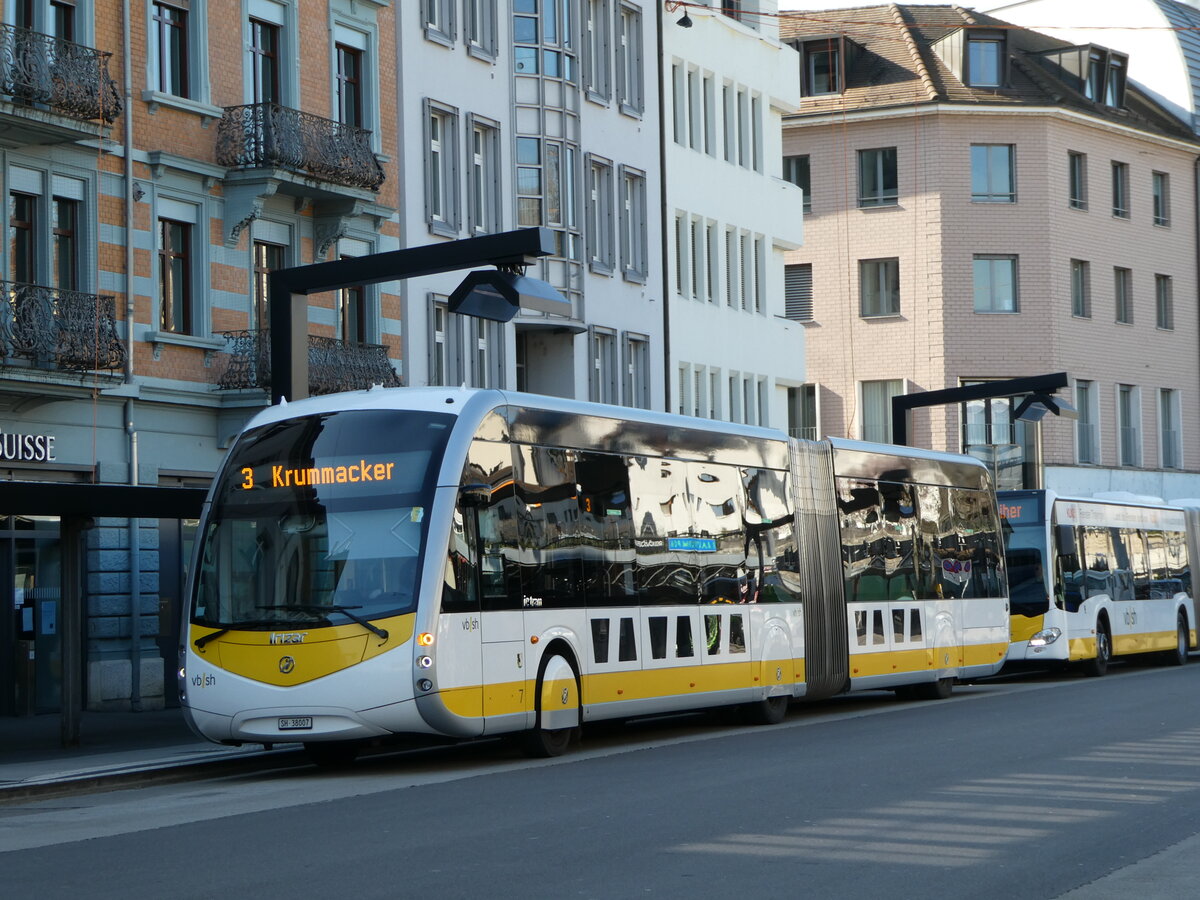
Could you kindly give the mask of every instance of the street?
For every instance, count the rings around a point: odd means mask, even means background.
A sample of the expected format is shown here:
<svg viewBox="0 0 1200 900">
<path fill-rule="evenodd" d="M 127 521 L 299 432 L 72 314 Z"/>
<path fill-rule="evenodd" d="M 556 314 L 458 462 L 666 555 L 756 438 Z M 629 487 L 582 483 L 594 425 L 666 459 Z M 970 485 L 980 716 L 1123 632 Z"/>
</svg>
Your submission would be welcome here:
<svg viewBox="0 0 1200 900">
<path fill-rule="evenodd" d="M 1152 855 L 1200 832 L 1200 667 L 1117 667 L 1104 679 L 1029 674 L 958 688 L 950 701 L 901 703 L 882 693 L 794 707 L 782 725 L 755 729 L 707 715 L 594 729 L 561 760 L 530 761 L 497 742 L 374 756 L 341 773 L 306 768 L 0 806 L 0 870 L 8 897 L 244 897 L 766 897 L 801 894 L 814 897 L 1054 898 Z"/>
</svg>

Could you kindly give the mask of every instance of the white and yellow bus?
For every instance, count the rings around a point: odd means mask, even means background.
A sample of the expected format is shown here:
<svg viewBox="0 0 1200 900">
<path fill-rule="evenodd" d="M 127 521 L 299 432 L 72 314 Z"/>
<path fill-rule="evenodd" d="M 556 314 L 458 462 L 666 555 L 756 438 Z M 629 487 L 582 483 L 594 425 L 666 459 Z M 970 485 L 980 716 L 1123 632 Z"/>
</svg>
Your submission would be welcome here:
<svg viewBox="0 0 1200 900">
<path fill-rule="evenodd" d="M 363 743 L 396 735 L 429 734 L 465 738 L 522 732 L 530 752 L 553 756 L 588 721 L 738 704 L 761 722 L 779 721 L 792 698 L 820 698 L 855 689 L 890 689 L 904 696 L 946 697 L 955 679 L 997 672 L 1008 646 L 1008 609 L 997 513 L 987 470 L 971 458 L 854 442 L 793 440 L 774 430 L 494 390 L 378 389 L 278 405 L 258 415 L 241 434 L 214 482 L 201 521 L 180 658 L 180 691 L 187 718 L 199 735 L 222 743 L 303 741 L 318 762 L 349 759 Z"/>
<path fill-rule="evenodd" d="M 1157 652 L 1164 661 L 1178 665 L 1185 663 L 1197 640 L 1190 560 L 1196 558 L 1196 511 L 1182 508 L 1102 498 L 1067 498 L 1045 490 L 999 492 L 998 498 L 1004 529 L 1012 608 L 1012 642 L 1008 657 L 1011 662 L 1077 663 L 1088 675 L 1104 675 L 1113 657 Z"/>
</svg>

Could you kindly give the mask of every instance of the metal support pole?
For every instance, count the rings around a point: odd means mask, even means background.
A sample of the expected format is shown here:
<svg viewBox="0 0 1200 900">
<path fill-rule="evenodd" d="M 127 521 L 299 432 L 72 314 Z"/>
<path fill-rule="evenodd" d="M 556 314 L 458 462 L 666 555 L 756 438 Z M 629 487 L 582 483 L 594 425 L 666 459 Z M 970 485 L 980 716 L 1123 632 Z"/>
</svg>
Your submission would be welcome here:
<svg viewBox="0 0 1200 900">
<path fill-rule="evenodd" d="M 487 265 L 524 265 L 536 258 L 554 254 L 555 234 L 547 228 L 527 228 L 496 234 L 278 270 L 268 275 L 268 292 L 272 378 L 272 403 L 308 397 L 307 295 L 354 286 L 374 284 Z"/>
</svg>

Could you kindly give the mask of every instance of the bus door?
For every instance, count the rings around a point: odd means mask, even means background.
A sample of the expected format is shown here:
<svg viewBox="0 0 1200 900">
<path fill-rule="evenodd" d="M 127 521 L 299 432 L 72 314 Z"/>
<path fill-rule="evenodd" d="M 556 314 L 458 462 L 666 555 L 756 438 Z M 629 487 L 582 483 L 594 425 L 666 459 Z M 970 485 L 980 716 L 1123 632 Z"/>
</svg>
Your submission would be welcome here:
<svg viewBox="0 0 1200 900">
<path fill-rule="evenodd" d="M 513 723 L 523 728 L 529 705 L 527 687 L 528 671 L 522 604 L 518 526 L 511 447 L 501 443 L 474 441 L 464 480 L 464 496 L 470 507 L 473 533 L 470 542 L 475 554 L 479 600 L 479 615 L 470 625 L 476 629 L 475 648 L 481 667 L 482 713 L 485 718 L 484 732 L 512 730 Z"/>
</svg>

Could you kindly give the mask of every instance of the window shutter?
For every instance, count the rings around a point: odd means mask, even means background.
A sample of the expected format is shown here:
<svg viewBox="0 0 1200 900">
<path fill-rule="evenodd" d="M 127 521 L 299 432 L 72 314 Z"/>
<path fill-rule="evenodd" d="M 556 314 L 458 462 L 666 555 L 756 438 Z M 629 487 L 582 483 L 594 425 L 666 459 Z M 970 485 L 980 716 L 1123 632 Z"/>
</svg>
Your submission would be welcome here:
<svg viewBox="0 0 1200 900">
<path fill-rule="evenodd" d="M 785 318 L 792 320 L 809 322 L 813 320 L 812 290 L 812 264 L 807 264 L 785 265 Z"/>
</svg>

